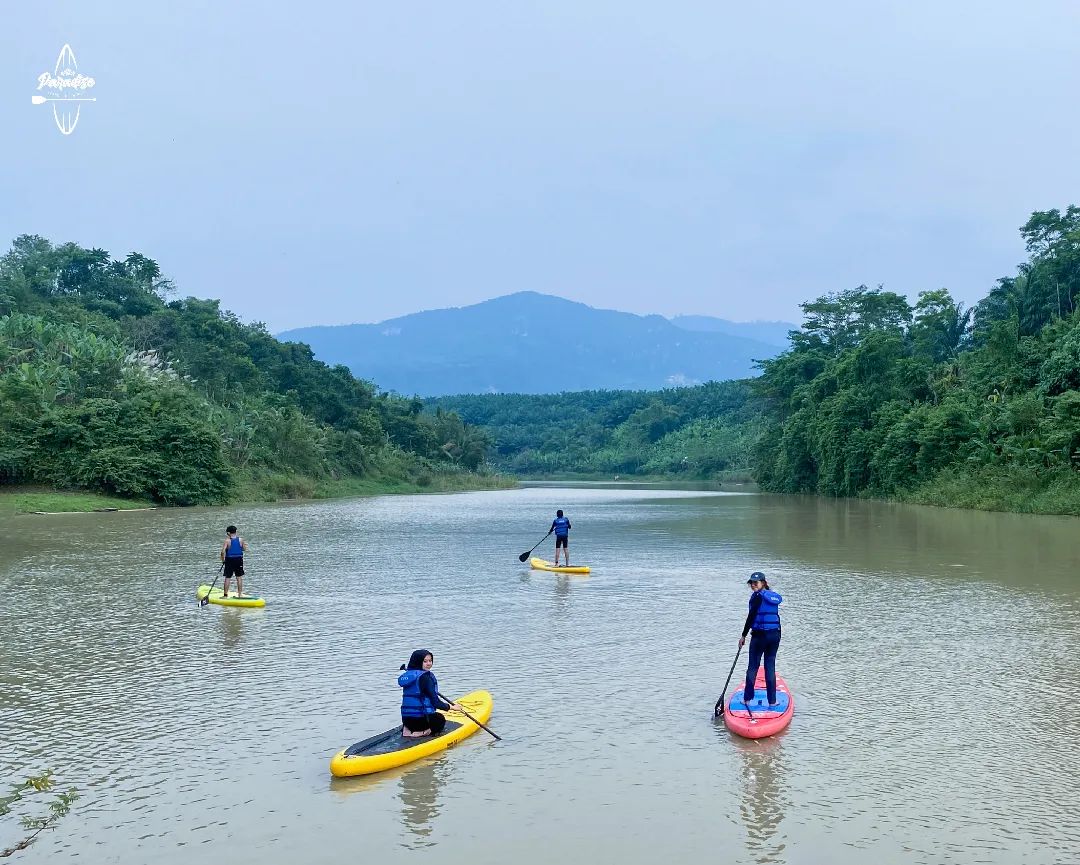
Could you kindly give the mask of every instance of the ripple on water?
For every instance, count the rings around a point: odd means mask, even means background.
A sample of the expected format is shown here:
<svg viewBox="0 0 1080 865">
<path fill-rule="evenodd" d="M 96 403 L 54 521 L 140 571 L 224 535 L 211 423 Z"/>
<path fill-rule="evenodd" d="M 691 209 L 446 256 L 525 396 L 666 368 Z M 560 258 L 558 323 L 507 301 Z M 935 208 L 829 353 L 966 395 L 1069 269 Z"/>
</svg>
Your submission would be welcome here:
<svg viewBox="0 0 1080 865">
<path fill-rule="evenodd" d="M 533 489 L 501 493 L 385 498 L 301 505 L 18 521 L 25 551 L 0 562 L 0 586 L 8 603 L 0 612 L 0 715 L 4 774 L 51 765 L 84 795 L 61 829 L 21 855 L 30 863 L 78 858 L 117 863 L 338 861 L 362 839 L 365 856 L 381 862 L 408 861 L 425 852 L 449 863 L 581 861 L 636 863 L 721 857 L 735 863 L 1063 862 L 1080 847 L 1080 811 L 1068 787 L 1077 775 L 1076 655 L 1080 640 L 1080 597 L 1072 585 L 1018 581 L 1006 545 L 986 542 L 1013 530 L 1018 545 L 1032 528 L 1004 520 L 951 526 L 952 547 L 922 510 L 854 503 L 844 508 L 805 500 L 663 491 Z M 432 648 L 444 692 L 492 689 L 498 745 L 480 733 L 448 753 L 372 779 L 330 780 L 326 764 L 335 750 L 396 723 L 398 666 L 418 645 Z M 798 706 L 792 728 L 772 740 L 740 741 L 711 718 L 711 707 L 732 662 L 746 600 L 745 573 L 763 567 L 786 599 L 780 665 Z M 224 518 L 238 522 L 252 546 L 247 587 L 270 598 L 264 610 L 199 609 L 193 586 L 211 573 Z M 574 518 L 572 557 L 595 568 L 587 579 L 531 571 L 515 559 L 545 530 L 556 506 Z M 1055 530 L 1043 528 L 1040 574 L 1054 573 Z"/>
</svg>

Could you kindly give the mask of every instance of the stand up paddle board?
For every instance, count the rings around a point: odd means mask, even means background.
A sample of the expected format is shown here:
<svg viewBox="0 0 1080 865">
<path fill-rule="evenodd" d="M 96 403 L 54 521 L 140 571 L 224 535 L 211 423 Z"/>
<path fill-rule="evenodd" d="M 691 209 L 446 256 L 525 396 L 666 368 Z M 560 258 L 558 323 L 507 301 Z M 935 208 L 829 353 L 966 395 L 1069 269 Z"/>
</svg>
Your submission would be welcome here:
<svg viewBox="0 0 1080 865">
<path fill-rule="evenodd" d="M 591 569 L 587 566 L 556 566 L 552 563 L 533 556 L 530 561 L 531 567 L 535 569 L 564 574 L 589 574 Z"/>
<path fill-rule="evenodd" d="M 794 708 L 793 698 L 784 679 L 777 674 L 776 681 L 777 707 L 772 709 L 768 704 L 764 675 L 764 670 L 759 668 L 755 683 L 755 694 L 748 704 L 744 702 L 742 684 L 730 695 L 725 703 L 723 716 L 725 724 L 730 731 L 746 738 L 756 739 L 773 735 L 785 729 L 792 720 Z"/>
<path fill-rule="evenodd" d="M 357 743 L 337 753 L 330 762 L 330 772 L 336 777 L 350 777 L 370 774 L 403 765 L 444 750 L 472 735 L 480 728 L 463 714 L 455 711 L 445 711 L 447 721 L 442 733 L 437 736 L 404 737 L 401 725 Z M 493 698 L 489 692 L 477 689 L 456 700 L 468 713 L 485 725 L 492 714 Z"/>
<path fill-rule="evenodd" d="M 265 607 L 266 603 L 265 599 L 261 597 L 246 595 L 239 597 L 233 594 L 225 598 L 221 587 L 215 587 L 211 590 L 210 586 L 204 584 L 198 587 L 196 593 L 197 600 L 201 600 L 209 594 L 208 603 L 222 606 L 254 608 Z"/>
</svg>

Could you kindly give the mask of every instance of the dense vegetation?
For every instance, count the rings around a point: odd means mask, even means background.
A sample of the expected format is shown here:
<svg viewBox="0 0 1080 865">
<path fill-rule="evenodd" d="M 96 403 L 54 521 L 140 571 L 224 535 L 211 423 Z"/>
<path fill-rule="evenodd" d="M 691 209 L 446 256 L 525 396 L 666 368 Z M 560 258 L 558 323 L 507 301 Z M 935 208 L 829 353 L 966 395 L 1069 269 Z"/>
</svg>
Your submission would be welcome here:
<svg viewBox="0 0 1080 865">
<path fill-rule="evenodd" d="M 482 467 L 488 439 L 453 413 L 423 414 L 421 402 L 380 393 L 373 384 L 315 360 L 307 345 L 279 342 L 260 324 L 246 324 L 211 300 L 169 299 L 175 290 L 154 261 L 136 253 L 115 261 L 104 251 L 22 235 L 0 261 L 0 484 L 32 484 L 85 489 L 176 504 L 221 502 L 243 496 L 311 495 L 320 484 L 359 478 L 426 485 Z"/>
<path fill-rule="evenodd" d="M 451 397 L 428 401 L 485 428 L 493 440 L 491 459 L 506 469 L 523 474 L 608 473 L 706 477 L 748 469 L 766 490 L 842 496 L 890 497 L 929 503 L 1036 512 L 1080 514 L 1080 207 L 1034 213 L 1021 230 L 1030 256 L 1015 276 L 1001 279 L 974 309 L 964 309 L 945 289 L 923 292 L 913 305 L 902 295 L 865 287 L 826 295 L 802 306 L 806 318 L 787 352 L 762 363 L 759 379 L 653 392 L 598 391 L 547 396 L 499 395 Z"/>
<path fill-rule="evenodd" d="M 770 417 L 755 451 L 755 473 L 765 489 L 842 496 L 883 496 L 962 506 L 1068 513 L 1080 513 L 1080 309 L 1080 208 L 1035 213 L 1021 230 L 1031 257 L 1014 277 L 1005 278 L 972 310 L 965 310 L 943 290 L 922 293 L 914 307 L 895 293 L 861 288 L 828 296 L 803 306 L 807 318 L 790 351 L 763 364 L 763 374 L 754 384 Z"/>
<path fill-rule="evenodd" d="M 341 478 L 395 479 L 429 484 L 439 477 L 482 468 L 487 457 L 502 469 L 521 474 L 661 475 L 705 479 L 752 471 L 765 490 L 895 498 L 985 508 L 1080 514 L 1080 207 L 1035 213 L 1021 230 L 1030 256 L 1015 276 L 1002 279 L 974 309 L 964 309 L 945 289 L 923 292 L 913 306 L 904 296 L 863 286 L 804 303 L 805 320 L 786 353 L 762 362 L 760 378 L 657 391 L 590 391 L 539 396 L 507 394 L 405 400 L 314 359 L 307 345 L 278 342 L 259 324 L 244 324 L 209 300 L 169 300 L 172 288 L 154 262 L 136 253 L 115 261 L 104 252 L 22 236 L 0 263 L 0 483 L 35 482 L 178 503 L 221 501 L 256 488 L 274 495 L 310 494 L 317 484 Z"/>
<path fill-rule="evenodd" d="M 748 403 L 752 391 L 746 381 L 733 381 L 659 391 L 590 391 L 552 395 L 497 394 L 448 397 L 428 400 L 429 404 L 458 413 L 469 423 L 483 426 L 493 440 L 490 459 L 503 470 L 528 475 L 580 473 L 589 474 L 650 474 L 692 478 L 716 478 L 732 472 L 748 474 L 753 445 L 760 427 L 756 412 Z"/>
</svg>

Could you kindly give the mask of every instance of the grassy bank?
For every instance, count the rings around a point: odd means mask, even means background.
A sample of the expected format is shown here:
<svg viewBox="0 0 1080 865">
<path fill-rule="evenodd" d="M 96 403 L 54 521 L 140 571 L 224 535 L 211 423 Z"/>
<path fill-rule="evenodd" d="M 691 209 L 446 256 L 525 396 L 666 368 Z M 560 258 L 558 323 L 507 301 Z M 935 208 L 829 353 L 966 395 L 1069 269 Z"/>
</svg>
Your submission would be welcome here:
<svg viewBox="0 0 1080 865">
<path fill-rule="evenodd" d="M 697 477 L 686 475 L 663 475 L 594 473 L 564 472 L 545 474 L 530 473 L 520 480 L 552 482 L 564 481 L 568 482 L 579 481 L 619 483 L 666 484 L 741 484 L 754 483 L 753 478 L 749 471 L 724 471 L 709 477 Z"/>
<path fill-rule="evenodd" d="M 325 499 L 376 495 L 499 489 L 510 489 L 517 485 L 517 480 L 506 475 L 463 472 L 430 472 L 432 473 L 355 476 L 316 479 L 303 475 L 278 473 L 246 476 L 238 485 L 233 498 L 233 502 L 270 502 L 286 500 Z"/>
<path fill-rule="evenodd" d="M 468 491 L 512 489 L 518 486 L 518 479 L 505 475 L 437 475 L 429 478 L 422 477 L 415 480 L 406 481 L 395 479 L 386 480 L 354 478 L 319 482 L 312 498 L 335 498 L 372 495 L 414 493 L 438 493 Z"/>
<path fill-rule="evenodd" d="M 1029 469 L 1015 466 L 984 466 L 973 472 L 961 472 L 951 469 L 942 472 L 930 482 L 914 490 L 896 496 L 897 500 L 920 504 L 993 511 L 1049 515 L 1080 515 L 1080 476 L 1070 468 L 1045 469 L 1037 473 Z"/>
<path fill-rule="evenodd" d="M 0 490 L 0 513 L 19 514 L 43 512 L 49 513 L 66 512 L 90 512 L 104 510 L 128 510 L 154 507 L 154 502 L 115 497 L 90 492 L 53 490 L 37 487 L 12 487 Z"/>
<path fill-rule="evenodd" d="M 517 486 L 517 480 L 507 475 L 462 473 L 421 475 L 415 479 L 356 477 L 317 481 L 298 475 L 271 475 L 258 478 L 249 477 L 239 486 L 233 504 L 290 500 L 327 499 L 391 494 L 438 493 L 477 490 L 512 489 Z M 105 510 L 128 510 L 155 507 L 154 502 L 121 498 L 80 491 L 51 490 L 39 487 L 11 487 L 0 489 L 0 514 L 55 513 L 91 512 Z"/>
</svg>

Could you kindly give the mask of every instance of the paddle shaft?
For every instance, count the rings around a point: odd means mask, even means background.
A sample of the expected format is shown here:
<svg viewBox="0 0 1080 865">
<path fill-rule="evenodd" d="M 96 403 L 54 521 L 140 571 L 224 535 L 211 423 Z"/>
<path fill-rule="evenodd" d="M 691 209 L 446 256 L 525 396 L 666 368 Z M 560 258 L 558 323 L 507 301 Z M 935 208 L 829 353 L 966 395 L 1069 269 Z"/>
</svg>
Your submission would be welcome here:
<svg viewBox="0 0 1080 865">
<path fill-rule="evenodd" d="M 740 643 L 723 688 L 714 708 L 714 715 L 718 716 L 722 714 L 722 707 L 726 697 L 727 689 L 729 685 L 736 665 L 741 654 L 742 644 Z"/>
<path fill-rule="evenodd" d="M 210 593 L 211 593 L 218 580 L 223 572 L 225 563 L 223 561 L 217 570 L 217 571 L 214 579 L 206 595 L 200 599 L 200 607 L 206 606 L 209 602 Z"/>
<path fill-rule="evenodd" d="M 527 552 L 520 554 L 519 561 L 524 562 L 540 544 L 544 542 L 551 534 L 553 530 L 549 529 L 547 533 L 532 549 Z"/>
<path fill-rule="evenodd" d="M 459 711 L 499 742 L 503 739 L 492 731 L 486 726 L 462 708 Z M 440 699 L 452 704 L 454 702 L 438 692 L 436 692 Z"/>
</svg>

